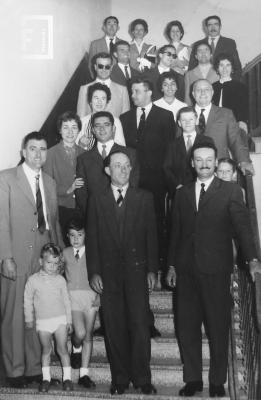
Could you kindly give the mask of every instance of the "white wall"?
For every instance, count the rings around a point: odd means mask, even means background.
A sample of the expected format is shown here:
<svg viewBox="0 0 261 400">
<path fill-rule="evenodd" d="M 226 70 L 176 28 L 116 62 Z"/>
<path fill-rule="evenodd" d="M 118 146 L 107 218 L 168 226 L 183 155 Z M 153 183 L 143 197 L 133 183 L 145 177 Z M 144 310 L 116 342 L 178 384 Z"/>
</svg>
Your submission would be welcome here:
<svg viewBox="0 0 261 400">
<path fill-rule="evenodd" d="M 202 22 L 205 17 L 209 15 L 220 15 L 222 22 L 222 35 L 234 38 L 237 43 L 240 56 L 243 66 L 261 52 L 260 40 L 261 38 L 261 26 L 260 22 L 261 4 L 260 0 L 172 0 L 131 0 L 112 0 L 112 14 L 114 14 L 119 18 L 121 27 L 119 34 L 122 39 L 131 40 L 127 32 L 129 23 L 136 18 L 143 18 L 148 22 L 149 26 L 148 43 L 155 44 L 159 47 L 167 42 L 163 34 L 164 29 L 169 21 L 177 19 L 181 21 L 185 30 L 184 43 L 191 44 L 204 36 L 202 28 Z"/>
<path fill-rule="evenodd" d="M 102 36 L 101 26 L 103 20 L 110 12 L 110 1 L 106 0 L 2 0 L 0 4 L 1 22 L 0 34 L 2 43 L 1 42 L 0 107 L 2 111 L 0 157 L 0 170 L 16 165 L 19 160 L 19 152 L 22 138 L 30 131 L 39 130 L 62 92 L 89 46 L 90 39 Z M 21 26 L 23 15 L 52 15 L 54 28 L 53 33 L 53 59 L 41 60 L 24 60 L 21 53 L 22 31 Z"/>
</svg>

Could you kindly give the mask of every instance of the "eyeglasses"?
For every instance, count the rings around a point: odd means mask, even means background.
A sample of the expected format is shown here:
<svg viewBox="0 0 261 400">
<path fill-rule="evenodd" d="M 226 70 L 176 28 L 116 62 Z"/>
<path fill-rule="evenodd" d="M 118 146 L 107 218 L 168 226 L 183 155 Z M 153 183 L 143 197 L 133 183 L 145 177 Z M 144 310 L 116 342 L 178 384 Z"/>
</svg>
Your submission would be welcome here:
<svg viewBox="0 0 261 400">
<path fill-rule="evenodd" d="M 172 57 L 174 59 L 178 58 L 177 57 L 177 55 L 173 53 L 167 51 L 162 54 L 167 54 L 167 56 Z"/>
<path fill-rule="evenodd" d="M 97 64 L 97 68 L 99 69 L 103 69 L 108 70 L 111 68 L 111 65 L 109 65 Z"/>
</svg>

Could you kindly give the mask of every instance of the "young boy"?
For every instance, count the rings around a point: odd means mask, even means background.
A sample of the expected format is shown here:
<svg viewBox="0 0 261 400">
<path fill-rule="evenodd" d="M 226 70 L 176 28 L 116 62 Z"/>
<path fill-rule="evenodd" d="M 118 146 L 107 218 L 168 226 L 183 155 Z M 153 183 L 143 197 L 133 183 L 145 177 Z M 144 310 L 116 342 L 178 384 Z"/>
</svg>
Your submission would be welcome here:
<svg viewBox="0 0 261 400">
<path fill-rule="evenodd" d="M 62 253 L 59 247 L 51 243 L 48 243 L 42 248 L 39 262 L 41 266 L 41 270 L 29 277 L 25 287 L 24 298 L 24 303 L 25 323 L 26 329 L 32 329 L 34 325 L 34 314 L 36 319 L 36 330 L 38 333 L 42 349 L 42 368 L 43 380 L 39 387 L 39 392 L 48 392 L 51 383 L 50 366 L 50 360 L 52 349 L 52 336 L 54 335 L 56 341 L 57 351 L 60 357 L 63 369 L 63 390 L 68 391 L 74 390 L 71 379 L 71 373 L 70 358 L 67 347 L 67 343 L 68 333 L 72 333 L 72 325 L 70 301 L 65 279 L 60 274 L 62 263 Z"/>
<path fill-rule="evenodd" d="M 218 160 L 218 165 L 216 175 L 217 173 L 217 177 L 225 181 L 235 181 L 236 169 L 236 165 L 234 161 L 232 159 L 228 158 L 222 158 Z"/>
<path fill-rule="evenodd" d="M 65 262 L 65 271 L 71 303 L 73 327 L 74 331 L 72 339 L 72 345 L 71 362 L 72 368 L 76 369 L 80 368 L 80 375 L 78 383 L 86 388 L 90 388 L 96 386 L 89 376 L 89 364 L 91 356 L 93 344 L 92 334 L 99 303 L 99 295 L 94 292 L 89 286 L 86 263 L 85 246 L 85 233 L 82 220 L 74 219 L 68 224 L 68 236 L 71 246 L 63 250 L 63 254 Z"/>
</svg>

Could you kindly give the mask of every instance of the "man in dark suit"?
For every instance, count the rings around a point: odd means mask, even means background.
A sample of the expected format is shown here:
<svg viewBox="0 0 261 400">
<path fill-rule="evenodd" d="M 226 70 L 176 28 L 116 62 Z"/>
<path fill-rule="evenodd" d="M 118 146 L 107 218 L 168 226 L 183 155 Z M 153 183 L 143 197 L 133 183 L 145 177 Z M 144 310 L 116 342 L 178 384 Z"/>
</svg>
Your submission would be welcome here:
<svg viewBox="0 0 261 400">
<path fill-rule="evenodd" d="M 209 388 L 210 397 L 221 397 L 225 395 L 224 385 L 227 374 L 228 348 L 228 337 L 230 322 L 231 302 L 230 283 L 233 266 L 232 235 L 236 234 L 246 259 L 249 263 L 250 271 L 253 277 L 256 272 L 261 272 L 261 264 L 256 258 L 256 250 L 252 241 L 249 215 L 244 203 L 241 188 L 235 183 L 222 181 L 215 177 L 214 172 L 217 165 L 217 149 L 213 143 L 202 141 L 192 147 L 192 163 L 197 175 L 197 180 L 179 189 L 176 194 L 172 217 L 172 231 L 170 241 L 168 262 L 170 266 L 167 277 L 167 283 L 174 287 L 177 279 L 177 326 L 184 366 L 183 370 L 185 385 L 180 391 L 179 396 L 192 396 L 203 389 L 202 374 L 202 343 L 201 326 L 204 321 L 209 341 L 210 353 Z"/>
<path fill-rule="evenodd" d="M 1 335 L 2 355 L 8 383 L 11 387 L 24 388 L 30 383 L 42 381 L 41 356 L 40 343 L 35 329 L 25 329 L 23 302 L 25 284 L 29 276 L 40 270 L 39 258 L 42 246 L 51 241 L 63 247 L 63 243 L 58 218 L 58 208 L 55 181 L 48 175 L 42 172 L 41 167 L 46 162 L 47 146 L 45 138 L 37 132 L 32 132 L 24 138 L 22 151 L 24 159 L 23 163 L 17 167 L 5 170 L 0 172 L 0 235 L 1 279 Z"/>
<path fill-rule="evenodd" d="M 111 80 L 121 85 L 126 86 L 129 90 L 129 85 L 131 80 L 135 79 L 140 76 L 139 72 L 130 66 L 130 44 L 126 41 L 122 40 L 115 43 L 114 48 L 114 56 L 117 60 L 117 63 L 113 67 L 111 73 Z"/>
<path fill-rule="evenodd" d="M 159 76 L 164 72 L 173 71 L 177 85 L 177 91 L 175 95 L 176 98 L 181 101 L 184 101 L 185 94 L 185 90 L 184 77 L 180 74 L 175 71 L 171 68 L 173 61 L 177 56 L 175 47 L 171 45 L 163 45 L 158 51 L 158 65 L 155 67 L 145 71 L 142 75 L 143 78 L 151 81 L 153 85 L 153 91 L 152 100 L 155 101 L 163 96 L 161 89 L 158 84 Z"/>
<path fill-rule="evenodd" d="M 232 57 L 234 65 L 234 71 L 233 78 L 240 80 L 242 71 L 241 63 L 239 57 L 237 49 L 236 43 L 233 39 L 224 37 L 220 35 L 221 25 L 221 20 L 219 16 L 214 15 L 206 18 L 204 22 L 207 37 L 196 42 L 193 45 L 188 68 L 189 70 L 194 69 L 197 65 L 197 60 L 195 56 L 195 50 L 200 43 L 207 43 L 211 46 L 212 50 L 213 58 L 213 64 L 218 54 L 223 53 L 229 54 Z"/>
<path fill-rule="evenodd" d="M 113 16 L 109 16 L 104 19 L 103 24 L 102 30 L 104 31 L 105 36 L 99 39 L 97 39 L 91 42 L 89 52 L 89 68 L 91 76 L 94 77 L 94 75 L 91 62 L 93 57 L 97 54 L 101 52 L 109 53 L 113 58 L 113 47 L 116 42 L 120 40 L 116 35 L 119 28 L 119 21 L 117 17 Z"/>
<path fill-rule="evenodd" d="M 87 253 L 87 262 L 88 274 L 92 288 L 101 295 L 101 302 L 106 334 L 105 340 L 108 359 L 110 364 L 112 381 L 110 390 L 112 394 L 116 393 L 123 394 L 131 382 L 145 394 L 157 393 L 151 382 L 150 359 L 151 352 L 150 347 L 149 320 L 149 293 L 154 287 L 156 279 L 157 265 L 157 240 L 156 225 L 152 195 L 144 190 L 131 187 L 129 180 L 131 168 L 131 162 L 126 151 L 119 151 L 109 154 L 105 164 L 105 170 L 111 179 L 111 186 L 98 196 L 91 196 L 88 209 L 87 224 Z"/>
<path fill-rule="evenodd" d="M 98 194 L 104 191 L 105 188 L 109 185 L 110 181 L 109 177 L 104 173 L 103 160 L 111 151 L 124 150 L 124 147 L 117 144 L 113 141 L 115 130 L 114 119 L 111 113 L 104 111 L 95 113 L 92 117 L 92 122 L 93 132 L 97 141 L 96 145 L 89 151 L 85 152 L 77 158 L 76 173 L 76 177 L 84 179 L 85 186 L 75 191 L 76 201 L 78 207 L 84 216 L 86 214 L 87 204 L 90 194 Z M 135 150 L 129 148 L 127 150 L 131 159 L 133 167 L 131 173 L 130 181 L 133 186 L 138 186 L 139 174 L 136 158 L 136 154 Z"/>
<path fill-rule="evenodd" d="M 231 152 L 233 158 L 244 174 L 247 171 L 253 174 L 254 170 L 250 159 L 247 139 L 246 135 L 241 131 L 232 111 L 226 108 L 214 106 L 211 101 L 214 93 L 211 83 L 205 79 L 201 79 L 194 82 L 192 94 L 196 102 L 195 107 L 198 116 L 197 123 L 197 128 L 200 133 L 211 137 L 214 141 L 218 151 L 218 158 L 229 157 L 229 152 Z"/>
<path fill-rule="evenodd" d="M 132 83 L 132 98 L 136 108 L 120 116 L 126 141 L 126 145 L 136 149 L 140 170 L 140 176 L 139 187 L 149 190 L 153 193 L 157 222 L 159 242 L 159 253 L 162 264 L 164 265 L 166 249 L 166 229 L 165 206 L 165 199 L 167 191 L 163 169 L 163 165 L 165 160 L 167 150 L 170 144 L 175 137 L 175 130 L 176 130 L 173 113 L 152 104 L 151 100 L 153 88 L 151 82 L 144 79 L 138 79 Z"/>
</svg>

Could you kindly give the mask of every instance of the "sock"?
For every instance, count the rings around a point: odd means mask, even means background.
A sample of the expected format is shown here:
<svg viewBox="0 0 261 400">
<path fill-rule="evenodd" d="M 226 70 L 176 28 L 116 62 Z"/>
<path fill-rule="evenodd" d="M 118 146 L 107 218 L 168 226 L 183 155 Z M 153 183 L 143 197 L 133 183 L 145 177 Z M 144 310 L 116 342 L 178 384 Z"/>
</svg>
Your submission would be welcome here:
<svg viewBox="0 0 261 400">
<path fill-rule="evenodd" d="M 42 367 L 42 370 L 43 380 L 46 380 L 50 382 L 51 380 L 50 369 L 49 365 L 48 367 Z"/>
<path fill-rule="evenodd" d="M 68 367 L 63 367 L 63 381 L 70 380 L 71 380 L 71 368 L 70 366 Z"/>
<path fill-rule="evenodd" d="M 81 353 L 82 351 L 82 345 L 81 345 L 78 347 L 73 346 L 73 353 Z"/>
<path fill-rule="evenodd" d="M 82 368 L 81 366 L 80 371 L 80 378 L 86 375 L 89 376 L 89 368 Z"/>
</svg>

